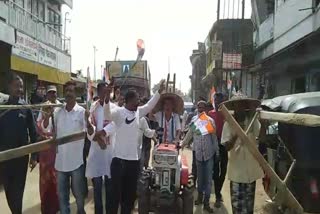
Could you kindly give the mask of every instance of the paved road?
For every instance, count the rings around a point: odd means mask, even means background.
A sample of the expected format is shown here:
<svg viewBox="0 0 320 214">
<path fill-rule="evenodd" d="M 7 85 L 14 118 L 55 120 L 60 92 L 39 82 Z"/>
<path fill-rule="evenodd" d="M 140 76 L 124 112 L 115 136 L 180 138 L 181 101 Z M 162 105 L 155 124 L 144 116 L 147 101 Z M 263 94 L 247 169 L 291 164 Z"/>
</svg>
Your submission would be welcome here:
<svg viewBox="0 0 320 214">
<path fill-rule="evenodd" d="M 28 173 L 27 182 L 25 192 L 23 205 L 24 209 L 23 214 L 36 214 L 40 213 L 39 182 L 39 172 L 37 167 L 32 173 Z M 258 181 L 257 184 L 256 198 L 255 207 L 255 213 L 259 214 L 276 213 L 273 206 L 268 206 L 266 202 L 267 198 L 262 188 L 261 181 Z M 226 181 L 223 190 L 223 194 L 225 202 L 223 208 L 217 209 L 215 213 L 222 214 L 232 213 L 231 210 L 230 198 L 229 187 L 229 181 Z M 86 208 L 87 214 L 94 214 L 93 194 L 92 187 L 89 183 L 89 196 L 86 202 Z M 4 192 L 0 189 L 0 214 L 11 214 L 7 205 Z M 191 164 L 191 151 L 185 150 L 182 152 L 186 155 L 190 166 Z M 73 197 L 71 197 L 71 201 L 72 213 L 76 213 L 76 207 L 75 202 Z M 201 214 L 202 212 L 201 207 L 195 207 L 194 213 Z M 211 199 L 212 205 L 214 201 L 214 195 L 212 195 Z"/>
</svg>

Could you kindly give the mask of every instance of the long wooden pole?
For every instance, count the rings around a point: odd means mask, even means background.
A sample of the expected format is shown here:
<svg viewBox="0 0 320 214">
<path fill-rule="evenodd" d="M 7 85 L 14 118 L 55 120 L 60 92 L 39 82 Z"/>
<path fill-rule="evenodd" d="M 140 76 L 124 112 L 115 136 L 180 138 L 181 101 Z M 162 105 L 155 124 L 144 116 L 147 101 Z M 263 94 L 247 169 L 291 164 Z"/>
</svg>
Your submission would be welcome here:
<svg viewBox="0 0 320 214">
<path fill-rule="evenodd" d="M 275 200 L 279 205 L 284 205 L 289 208 L 292 208 L 295 212 L 300 214 L 303 213 L 303 209 L 299 203 L 294 196 L 287 187 L 285 183 L 283 182 L 261 154 L 258 149 L 255 142 L 247 136 L 243 130 L 229 112 L 225 105 L 221 105 L 221 111 L 224 116 L 225 120 L 227 121 L 231 128 L 246 146 L 255 159 L 257 160 L 261 167 L 265 172 L 276 184 L 278 191 Z"/>
<path fill-rule="evenodd" d="M 0 110 L 7 110 L 24 109 L 39 109 L 49 107 L 61 107 L 65 104 L 35 104 L 31 105 L 27 104 L 28 105 L 0 105 Z M 84 103 L 79 103 L 77 104 L 84 107 L 87 105 Z"/>
<path fill-rule="evenodd" d="M 38 152 L 49 149 L 50 148 L 54 146 L 60 145 L 68 143 L 79 140 L 84 139 L 85 135 L 85 132 L 82 132 L 70 135 L 56 139 L 50 139 L 46 140 L 20 147 L 0 152 L 0 162 L 24 156 L 29 154 Z"/>
<path fill-rule="evenodd" d="M 293 124 L 297 125 L 315 127 L 319 127 L 320 125 L 320 116 L 307 114 L 286 113 L 277 112 L 261 111 L 260 111 L 260 119 L 265 120 L 282 122 L 283 123 Z"/>
</svg>

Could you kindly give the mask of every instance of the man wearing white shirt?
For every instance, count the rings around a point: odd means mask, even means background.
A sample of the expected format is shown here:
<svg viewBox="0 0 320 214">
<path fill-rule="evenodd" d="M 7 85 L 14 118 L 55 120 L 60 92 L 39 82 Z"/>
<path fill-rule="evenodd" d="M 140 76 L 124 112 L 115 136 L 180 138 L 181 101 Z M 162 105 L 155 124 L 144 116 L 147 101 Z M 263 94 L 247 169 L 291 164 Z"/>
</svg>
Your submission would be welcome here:
<svg viewBox="0 0 320 214">
<path fill-rule="evenodd" d="M 112 196 L 111 214 L 117 214 L 119 203 L 121 204 L 121 214 L 131 214 L 136 196 L 137 182 L 139 171 L 139 154 L 140 150 L 141 136 L 139 132 L 140 126 L 140 118 L 141 118 L 151 112 L 159 100 L 160 96 L 165 87 L 163 82 L 162 82 L 159 90 L 148 103 L 142 106 L 139 106 L 139 96 L 136 91 L 128 91 L 125 97 L 126 106 L 121 108 L 117 107 L 112 109 L 110 107 L 110 94 L 107 94 L 104 105 L 105 115 L 105 119 L 113 121 L 116 127 L 116 140 L 114 150 L 114 157 L 111 166 L 112 188 Z"/>
<path fill-rule="evenodd" d="M 88 136 L 88 138 L 91 142 L 91 145 L 87 162 L 86 173 L 86 177 L 92 179 L 93 186 L 94 192 L 94 202 L 95 214 L 103 214 L 103 207 L 102 196 L 103 182 L 106 190 L 105 205 L 106 213 L 109 213 L 110 207 L 110 202 L 111 194 L 110 196 L 111 180 L 110 167 L 113 155 L 113 144 L 112 137 L 99 137 L 96 135 L 92 136 Z M 108 132 L 112 132 L 112 127 L 107 125 L 111 122 L 104 119 L 104 111 L 103 106 L 105 98 L 105 94 L 107 89 L 107 83 L 103 82 L 97 85 L 97 91 L 99 99 L 91 105 L 90 114 L 90 119 L 93 126 L 96 132 L 100 131 L 106 127 L 107 127 Z"/>
<path fill-rule="evenodd" d="M 58 193 L 60 206 L 60 214 L 70 214 L 70 202 L 69 204 L 70 186 L 72 191 L 76 200 L 78 214 L 85 214 L 84 206 L 85 192 L 85 181 L 83 155 L 84 139 L 58 146 L 55 161 L 55 168 L 57 172 Z M 89 135 L 93 134 L 93 128 L 88 120 L 90 114 L 83 107 L 79 106 L 76 102 L 75 87 L 75 83 L 69 81 L 65 86 L 65 95 L 66 105 L 60 108 L 56 108 L 53 113 L 54 119 L 54 128 L 52 125 L 52 120 L 47 115 L 42 125 L 44 130 L 54 130 L 57 138 L 59 138 L 87 130 Z"/>
</svg>

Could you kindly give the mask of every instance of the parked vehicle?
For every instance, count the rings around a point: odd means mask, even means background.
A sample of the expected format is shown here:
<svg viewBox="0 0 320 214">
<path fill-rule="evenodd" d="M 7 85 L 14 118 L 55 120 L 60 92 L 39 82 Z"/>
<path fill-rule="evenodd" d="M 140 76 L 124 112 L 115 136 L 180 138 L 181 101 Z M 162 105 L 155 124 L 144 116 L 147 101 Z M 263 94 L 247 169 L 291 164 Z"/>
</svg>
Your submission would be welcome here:
<svg viewBox="0 0 320 214">
<path fill-rule="evenodd" d="M 287 185 L 304 209 L 305 212 L 320 213 L 320 166 L 320 154 L 319 156 L 320 146 L 319 142 L 320 136 L 320 127 L 311 127 L 279 123 L 273 123 L 268 126 L 267 131 L 267 135 L 263 142 L 266 146 L 265 156 L 278 175 L 284 180 L 292 162 L 297 161 L 291 175 L 288 180 Z M 278 97 L 270 100 L 266 100 L 262 102 L 262 107 L 267 110 L 288 113 L 309 114 L 320 115 L 320 92 L 312 92 L 308 93 L 296 94 Z M 277 190 L 275 186 L 269 178 L 264 177 L 264 187 L 267 194 L 272 198 L 276 194 Z"/>
</svg>

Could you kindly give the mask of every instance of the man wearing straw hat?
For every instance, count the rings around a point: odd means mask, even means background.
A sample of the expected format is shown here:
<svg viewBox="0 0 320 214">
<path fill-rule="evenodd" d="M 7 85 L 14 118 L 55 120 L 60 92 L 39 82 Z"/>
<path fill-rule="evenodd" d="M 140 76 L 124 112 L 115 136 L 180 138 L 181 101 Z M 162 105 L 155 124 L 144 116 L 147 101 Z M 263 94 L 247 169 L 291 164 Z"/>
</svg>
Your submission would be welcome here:
<svg viewBox="0 0 320 214">
<path fill-rule="evenodd" d="M 155 113 L 154 115 L 159 125 L 159 128 L 161 128 L 163 132 L 163 137 L 162 142 L 172 143 L 176 141 L 178 142 L 180 138 L 181 132 L 181 124 L 179 114 L 183 113 L 184 104 L 182 98 L 177 95 L 173 93 L 166 93 L 161 95 L 161 97 L 157 105 L 153 111 Z"/>
<path fill-rule="evenodd" d="M 244 142 L 241 141 L 232 130 L 228 122 L 225 122 L 222 133 L 221 141 L 222 145 L 225 145 L 227 151 L 229 151 L 228 176 L 230 181 L 230 186 L 232 209 L 234 214 L 253 214 L 254 210 L 256 180 L 262 178 L 264 174 L 259 164 L 249 151 Z M 250 99 L 239 93 L 233 96 L 230 100 L 223 103 L 228 109 L 234 111 L 234 116 L 239 125 L 246 131 L 252 119 L 256 109 L 260 104 L 260 100 Z M 253 139 L 256 140 L 260 132 L 260 124 L 258 120 L 255 120 L 251 128 L 248 132 L 248 136 Z"/>
</svg>

